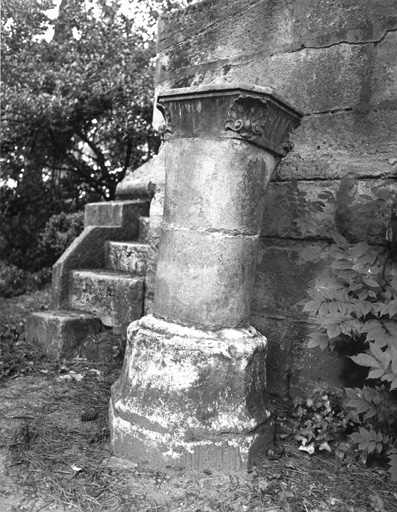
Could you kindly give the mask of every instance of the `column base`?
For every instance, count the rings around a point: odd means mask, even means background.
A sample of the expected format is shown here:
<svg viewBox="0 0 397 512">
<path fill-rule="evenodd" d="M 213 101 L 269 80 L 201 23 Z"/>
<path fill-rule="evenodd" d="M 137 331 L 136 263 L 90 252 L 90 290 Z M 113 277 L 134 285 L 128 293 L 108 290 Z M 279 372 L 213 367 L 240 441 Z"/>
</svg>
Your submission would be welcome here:
<svg viewBox="0 0 397 512">
<path fill-rule="evenodd" d="M 200 330 L 164 321 L 149 315 L 131 324 L 128 330 L 127 350 L 121 375 L 117 382 L 112 386 L 109 417 L 112 449 L 117 456 L 144 462 L 160 469 L 168 467 L 192 470 L 221 470 L 238 471 L 246 469 L 255 459 L 256 454 L 271 447 L 273 439 L 273 432 L 266 392 L 266 373 L 265 366 L 267 339 L 252 327 L 245 329 Z"/>
</svg>

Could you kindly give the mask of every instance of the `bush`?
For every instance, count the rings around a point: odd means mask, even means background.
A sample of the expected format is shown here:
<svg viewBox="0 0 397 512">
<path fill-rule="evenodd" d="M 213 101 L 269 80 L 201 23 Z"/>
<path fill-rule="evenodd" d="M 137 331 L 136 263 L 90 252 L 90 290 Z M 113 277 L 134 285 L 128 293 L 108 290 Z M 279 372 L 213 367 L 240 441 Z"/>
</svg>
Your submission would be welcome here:
<svg viewBox="0 0 397 512">
<path fill-rule="evenodd" d="M 50 218 L 41 234 L 40 241 L 39 250 L 45 257 L 51 261 L 52 266 L 56 261 L 73 241 L 80 235 L 84 228 L 84 212 L 68 213 L 61 212 L 60 214 L 54 215 Z"/>
<path fill-rule="evenodd" d="M 84 216 L 83 212 L 69 214 L 65 213 L 54 215 L 50 218 L 40 236 L 39 244 L 35 256 L 44 265 L 40 270 L 33 272 L 23 269 L 12 263 L 0 261 L 0 296 L 7 297 L 17 296 L 21 294 L 39 289 L 50 282 L 51 278 L 51 267 L 65 250 L 82 231 L 84 228 Z"/>
<path fill-rule="evenodd" d="M 396 434 L 397 406 L 395 396 L 397 388 L 397 262 L 393 260 L 393 253 L 380 254 L 364 242 L 349 244 L 342 235 L 335 234 L 335 245 L 331 248 L 333 281 L 325 286 L 318 286 L 308 291 L 310 299 L 304 303 L 304 309 L 313 319 L 318 327 L 310 334 L 308 347 L 334 350 L 338 345 L 354 341 L 362 349 L 358 354 L 350 357 L 356 364 L 368 369 L 367 379 L 371 385 L 362 388 L 346 389 L 347 398 L 346 405 L 351 411 L 350 418 L 357 426 L 357 432 L 350 437 L 357 445 L 363 459 L 374 453 L 388 457 L 392 479 L 397 482 Z"/>
<path fill-rule="evenodd" d="M 49 283 L 51 279 L 51 268 L 44 268 L 38 272 L 32 273 L 19 268 L 14 265 L 0 261 L 0 297 L 4 297 L 7 298 L 20 295 L 32 291 L 39 289 Z"/>
</svg>

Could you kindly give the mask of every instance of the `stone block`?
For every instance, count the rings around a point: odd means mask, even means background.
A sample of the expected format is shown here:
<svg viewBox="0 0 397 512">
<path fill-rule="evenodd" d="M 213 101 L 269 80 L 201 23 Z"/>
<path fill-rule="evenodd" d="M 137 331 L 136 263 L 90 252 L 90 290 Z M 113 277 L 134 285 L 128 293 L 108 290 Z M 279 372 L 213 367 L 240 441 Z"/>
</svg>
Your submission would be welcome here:
<svg viewBox="0 0 397 512">
<path fill-rule="evenodd" d="M 354 355 L 354 347 L 347 343 L 334 351 L 314 349 L 309 351 L 306 346 L 310 333 L 316 326 L 303 311 L 302 301 L 309 299 L 308 289 L 317 286 L 326 287 L 332 280 L 328 256 L 329 244 L 322 242 L 313 242 L 292 240 L 262 239 L 258 254 L 258 260 L 254 290 L 251 323 L 260 332 L 265 335 L 268 341 L 267 365 L 268 385 L 269 392 L 282 395 L 290 392 L 291 396 L 309 394 L 315 389 L 322 389 L 329 386 L 341 389 L 361 385 L 363 381 L 363 372 L 345 355 Z"/>
<path fill-rule="evenodd" d="M 252 313 L 259 316 L 264 312 L 278 314 L 301 314 L 301 308 L 297 303 L 306 297 L 306 290 L 313 285 L 324 284 L 330 279 L 329 260 L 327 260 L 329 244 L 325 242 L 314 242 L 290 240 L 261 239 L 258 254 L 252 305 Z"/>
<path fill-rule="evenodd" d="M 397 109 L 397 68 L 396 61 L 397 31 L 389 32 L 380 43 L 376 47 L 375 59 L 373 71 L 371 75 L 371 95 L 370 100 L 372 108 L 379 108 L 385 111 Z"/>
<path fill-rule="evenodd" d="M 279 54 L 241 64 L 231 68 L 224 80 L 237 81 L 249 75 L 262 86 L 271 87 L 281 96 L 286 98 L 306 114 L 346 109 L 364 110 L 368 109 L 369 94 L 368 90 L 370 77 L 368 71 L 374 64 L 374 45 L 357 45 L 341 44 L 330 48 L 316 49 L 305 48 L 298 52 Z M 330 75 L 335 78 L 330 81 Z M 298 84 L 305 84 L 301 88 Z"/>
<path fill-rule="evenodd" d="M 65 311 L 50 311 L 44 312 L 33 313 L 27 318 L 26 333 L 26 338 L 30 343 L 39 344 L 51 356 L 59 359 L 70 358 L 74 357 L 85 340 L 89 336 L 100 332 L 102 326 L 100 321 L 97 317 L 83 312 Z"/>
<path fill-rule="evenodd" d="M 265 335 L 268 341 L 268 349 L 266 362 L 267 372 L 267 389 L 270 394 L 281 396 L 310 396 L 314 391 L 332 388 L 341 390 L 347 387 L 361 386 L 364 380 L 363 373 L 346 355 L 346 350 L 352 347 L 347 347 L 342 351 L 334 350 L 307 349 L 308 336 L 314 326 L 304 315 L 270 314 L 262 313 L 261 316 L 252 315 L 252 324 L 258 331 Z"/>
<path fill-rule="evenodd" d="M 314 236 L 318 238 L 331 239 L 334 233 L 338 232 L 344 236 L 351 242 L 365 241 L 374 244 L 384 245 L 387 221 L 390 217 L 393 201 L 397 193 L 397 181 L 369 179 L 365 180 L 346 179 L 346 180 L 283 182 L 275 182 L 270 184 L 267 194 L 262 224 L 262 236 L 270 237 L 302 239 L 308 236 Z M 310 232 L 300 226 L 298 222 L 306 218 L 310 221 Z M 318 202 L 322 203 L 322 210 L 310 213 L 310 209 Z M 389 194 L 389 197 L 382 198 L 382 194 Z M 329 199 L 324 199 L 325 194 L 329 194 Z"/>
<path fill-rule="evenodd" d="M 397 161 L 395 157 L 397 150 L 397 126 L 395 122 L 395 110 L 378 110 L 364 112 L 342 112 L 333 114 L 313 115 L 304 118 L 300 127 L 292 133 L 291 139 L 294 144 L 294 149 L 281 163 L 277 175 L 282 179 L 340 179 L 349 174 L 359 177 L 368 178 L 394 178 L 397 171 Z"/>
<path fill-rule="evenodd" d="M 165 179 L 165 164 L 162 151 L 160 150 L 158 154 L 138 168 L 128 172 L 123 180 L 117 185 L 116 192 L 117 199 L 127 200 L 131 198 L 135 198 L 140 197 L 150 199 L 152 198 L 157 188 L 158 184 L 163 183 Z"/>
<path fill-rule="evenodd" d="M 267 425 L 270 417 L 266 392 L 266 374 L 265 365 L 266 339 L 254 329 L 226 329 L 215 332 L 183 327 L 147 316 L 129 326 L 126 355 L 123 371 L 118 381 L 112 386 L 110 411 L 111 444 L 115 455 L 146 462 L 158 468 L 169 466 L 194 470 L 223 470 L 238 471 L 246 468 L 251 456 L 250 450 L 254 440 L 260 437 L 257 433 L 261 426 Z M 261 442 L 271 448 L 273 440 L 273 432 L 270 428 L 267 437 L 262 435 Z"/>
<path fill-rule="evenodd" d="M 82 270 L 77 270 L 72 272 L 69 300 L 69 306 L 73 309 L 77 309 L 91 313 L 99 317 L 103 324 L 110 327 L 125 327 L 133 321 L 141 318 L 143 311 L 143 300 L 144 278 L 140 277 L 134 278 L 125 273 L 99 270 L 94 271 Z"/>
<path fill-rule="evenodd" d="M 90 203 L 85 206 L 85 226 L 98 226 L 119 227 L 124 229 L 130 240 L 134 239 L 138 236 L 139 220 L 139 216 L 148 215 L 150 203 L 148 199 L 144 200 L 136 199 L 136 200 Z"/>
<path fill-rule="evenodd" d="M 107 242 L 105 248 L 105 264 L 107 269 L 130 273 L 136 276 L 145 276 L 147 263 L 148 244 L 145 244 L 133 242 Z"/>
<path fill-rule="evenodd" d="M 219 0 L 209 4 L 204 1 L 201 7 L 187 10 L 184 14 L 165 17 L 159 24 L 159 30 L 157 82 L 160 85 L 167 83 L 169 87 L 186 87 L 192 85 L 192 81 L 217 82 L 233 70 L 248 62 L 254 62 L 260 66 L 262 60 L 280 54 L 298 54 L 300 49 L 311 48 L 316 50 L 344 43 L 366 43 L 370 44 L 381 40 L 388 30 L 395 30 L 397 23 L 396 11 L 393 2 L 384 1 L 354 2 L 347 6 L 338 5 L 334 2 L 309 0 L 298 0 L 292 3 L 286 0 L 268 0 L 243 2 L 243 0 Z M 252 83 L 259 83 L 257 73 L 244 75 L 252 77 Z"/>
<path fill-rule="evenodd" d="M 182 138 L 167 142 L 167 166 L 166 199 L 164 210 L 164 220 L 169 224 L 185 229 L 215 231 L 245 235 L 255 235 L 259 233 L 266 189 L 275 165 L 275 159 L 272 155 L 253 145 L 250 146 L 240 140 L 197 139 Z M 227 117 L 227 112 L 222 113 Z"/>
<path fill-rule="evenodd" d="M 251 236 L 230 236 L 226 234 L 215 232 L 163 229 L 157 266 L 155 291 L 156 297 L 155 314 L 163 318 L 186 325 L 198 325 L 208 328 L 244 325 L 249 317 L 254 274 L 253 270 L 256 258 L 258 238 Z"/>
</svg>

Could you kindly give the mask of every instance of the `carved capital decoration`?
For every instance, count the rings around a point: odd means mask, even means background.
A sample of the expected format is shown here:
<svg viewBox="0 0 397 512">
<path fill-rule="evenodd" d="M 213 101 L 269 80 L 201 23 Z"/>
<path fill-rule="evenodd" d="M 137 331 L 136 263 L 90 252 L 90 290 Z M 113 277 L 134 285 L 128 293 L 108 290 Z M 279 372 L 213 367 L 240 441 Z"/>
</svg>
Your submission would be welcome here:
<svg viewBox="0 0 397 512">
<path fill-rule="evenodd" d="M 292 116 L 285 110 L 271 101 L 250 95 L 241 95 L 235 99 L 229 108 L 228 117 L 225 123 L 225 131 L 231 131 L 236 133 L 243 139 L 262 147 L 270 150 L 281 156 L 285 156 L 293 148 L 293 144 L 289 140 L 290 133 L 295 127 L 299 125 L 299 119 Z"/>
<path fill-rule="evenodd" d="M 267 101 L 249 96 L 242 95 L 234 101 L 228 112 L 228 117 L 225 124 L 225 130 L 236 132 L 243 138 L 250 141 L 255 141 L 263 135 L 264 126 L 268 116 L 267 105 Z"/>
<path fill-rule="evenodd" d="M 159 98 L 157 106 L 164 118 L 164 122 L 158 129 L 163 140 L 172 140 L 191 137 L 200 138 L 234 138 L 248 142 L 273 153 L 280 157 L 285 157 L 292 147 L 289 141 L 289 136 L 292 130 L 299 125 L 302 114 L 282 100 L 270 89 L 254 86 L 219 85 L 221 86 L 204 86 L 166 91 Z"/>
<path fill-rule="evenodd" d="M 157 108 L 159 109 L 163 116 L 165 122 L 158 127 L 158 132 L 159 132 L 162 139 L 164 139 L 165 135 L 168 133 L 172 134 L 175 133 L 175 127 L 171 122 L 171 115 L 167 107 L 161 103 L 159 101 L 157 104 Z"/>
</svg>

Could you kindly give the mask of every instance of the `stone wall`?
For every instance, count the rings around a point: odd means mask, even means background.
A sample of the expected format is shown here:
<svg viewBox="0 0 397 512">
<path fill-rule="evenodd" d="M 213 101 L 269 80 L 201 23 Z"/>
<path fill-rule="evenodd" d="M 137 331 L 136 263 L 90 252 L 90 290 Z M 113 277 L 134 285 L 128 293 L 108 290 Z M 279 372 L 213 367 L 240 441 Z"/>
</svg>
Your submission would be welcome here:
<svg viewBox="0 0 397 512">
<path fill-rule="evenodd" d="M 333 230 L 339 231 L 351 241 L 364 240 L 377 245 L 383 245 L 391 199 L 383 199 L 382 190 L 397 191 L 397 0 L 209 0 L 162 18 L 159 25 L 157 74 L 157 93 L 172 88 L 206 84 L 241 82 L 270 87 L 305 114 L 300 128 L 293 133 L 294 150 L 283 160 L 269 190 L 263 223 L 252 310 L 252 324 L 268 337 L 270 347 L 268 361 L 269 389 L 273 392 L 297 392 L 322 382 L 338 385 L 353 383 L 340 356 L 325 352 L 309 351 L 304 346 L 311 325 L 298 304 L 306 295 L 306 290 L 315 283 L 324 282 L 329 276 L 327 256 Z M 349 205 L 343 202 L 347 196 Z"/>
</svg>

